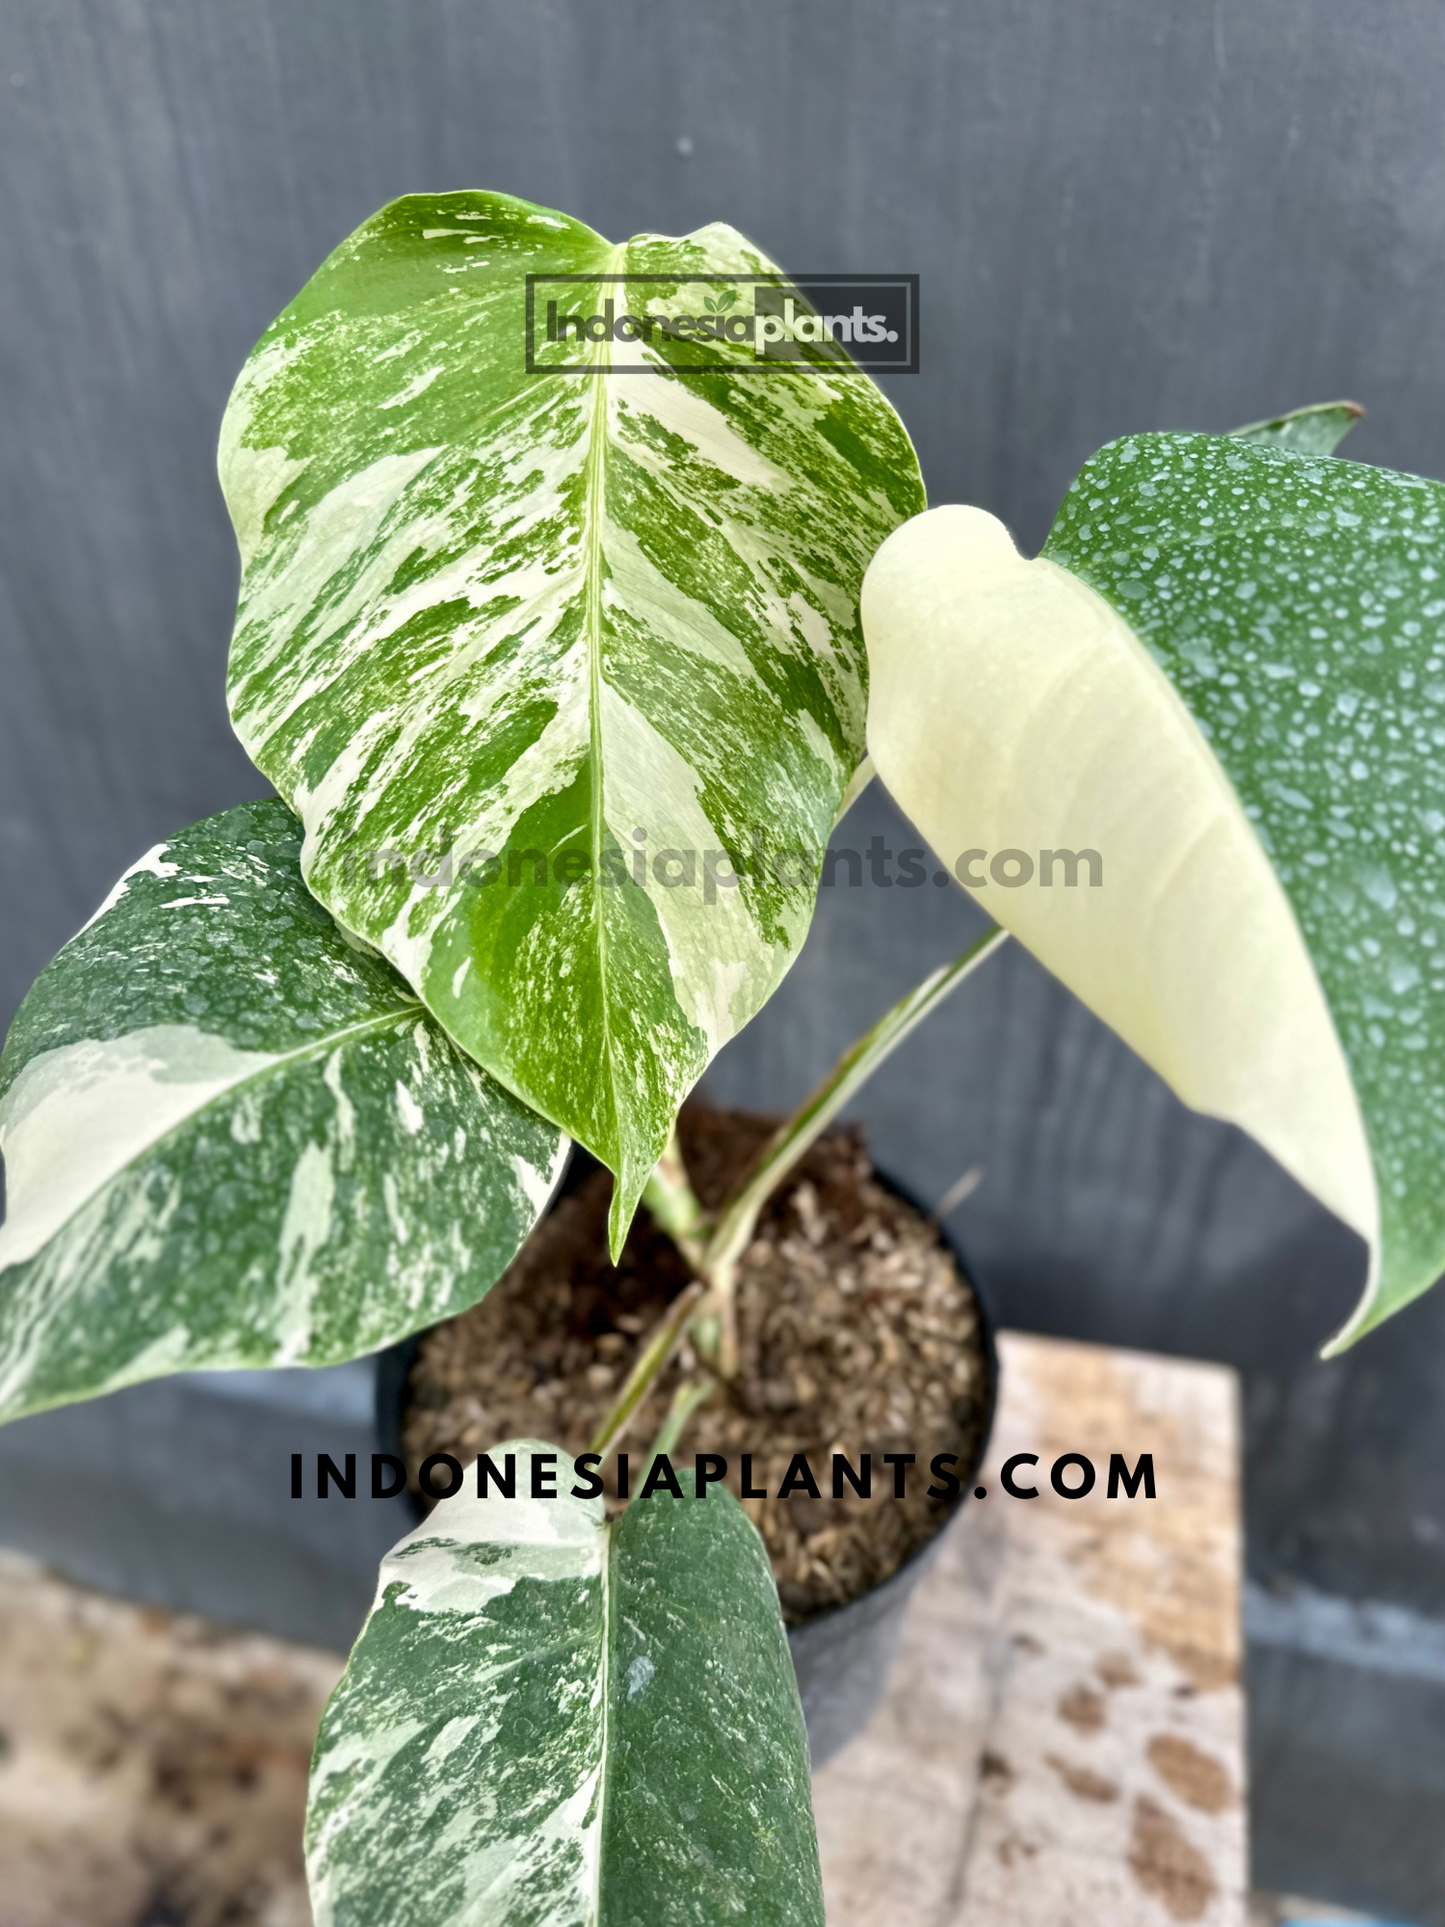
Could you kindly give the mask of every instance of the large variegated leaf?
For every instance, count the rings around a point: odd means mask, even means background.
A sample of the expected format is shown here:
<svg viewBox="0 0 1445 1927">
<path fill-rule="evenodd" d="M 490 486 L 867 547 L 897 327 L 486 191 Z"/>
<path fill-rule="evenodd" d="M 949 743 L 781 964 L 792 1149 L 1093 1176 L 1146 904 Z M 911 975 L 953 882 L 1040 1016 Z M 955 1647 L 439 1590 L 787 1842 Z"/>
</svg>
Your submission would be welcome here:
<svg viewBox="0 0 1445 1927">
<path fill-rule="evenodd" d="M 0 1230 L 0 1417 L 8 1418 L 182 1368 L 328 1364 L 363 1354 L 475 1302 L 498 1276 L 534 1223 L 559 1172 L 567 1140 L 462 1056 L 388 965 L 345 939 L 300 881 L 298 823 L 274 800 L 238 807 L 186 830 L 133 865 L 89 924 L 44 971 L 19 1010 L 0 1061 L 0 1147 L 5 1159 L 8 1213 Z"/>
<path fill-rule="evenodd" d="M 516 1498 L 478 1497 L 471 1486 L 438 1506 L 382 1563 L 378 1595 L 318 1733 L 307 1827 L 308 1870 L 318 1927 L 718 1927 L 822 1927 L 823 1912 L 801 1708 L 769 1563 L 758 1536 L 735 1499 L 715 1485 L 704 1500 L 653 1494 L 607 1525 L 601 1501 L 571 1498 L 571 1463 L 553 1447 L 517 1440 L 490 1453 L 499 1469 L 515 1454 Z M 557 1498 L 530 1498 L 531 1454 L 556 1454 Z"/>
<path fill-rule="evenodd" d="M 967 848 L 1021 851 L 1033 875 L 1019 888 L 985 880 L 978 897 L 1197 1108 L 1237 1121 L 1371 1245 L 1367 1290 L 1338 1348 L 1425 1289 L 1445 1266 L 1445 486 L 1416 477 L 1209 435 L 1145 435 L 1110 444 L 1088 463 L 1070 490 L 1041 558 L 1025 562 L 994 518 L 964 507 L 934 510 L 891 537 L 870 569 L 863 600 L 873 679 L 870 743 L 884 781 L 949 862 Z M 1088 847 L 1101 859 L 1101 887 L 1054 859 L 1048 888 L 1042 851 Z"/>
<path fill-rule="evenodd" d="M 458 193 L 400 199 L 348 238 L 262 338 L 235 388 L 223 427 L 221 471 L 245 565 L 229 678 L 233 718 L 247 750 L 304 819 L 307 882 L 341 922 L 382 949 L 469 1053 L 618 1172 L 612 1236 L 618 1241 L 679 1104 L 715 1050 L 758 1010 L 796 954 L 812 912 L 815 876 L 785 852 L 819 852 L 864 744 L 865 661 L 855 606 L 864 566 L 883 536 L 924 499 L 912 448 L 889 404 L 865 374 L 841 366 L 728 372 L 752 357 L 747 346 L 654 339 L 625 351 L 657 372 L 608 376 L 610 340 L 581 374 L 526 371 L 526 275 L 647 275 L 646 299 L 700 312 L 718 276 L 770 269 L 732 228 L 611 244 L 575 220 L 497 194 Z M 580 310 L 643 297 L 634 283 L 576 283 Z"/>
</svg>

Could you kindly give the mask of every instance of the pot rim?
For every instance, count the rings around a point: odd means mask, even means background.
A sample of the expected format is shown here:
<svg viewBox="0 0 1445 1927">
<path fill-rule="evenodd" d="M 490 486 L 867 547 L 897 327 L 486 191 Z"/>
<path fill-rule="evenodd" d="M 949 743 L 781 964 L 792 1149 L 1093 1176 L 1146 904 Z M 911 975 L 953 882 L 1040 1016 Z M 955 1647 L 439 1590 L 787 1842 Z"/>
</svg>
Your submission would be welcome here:
<svg viewBox="0 0 1445 1927">
<path fill-rule="evenodd" d="M 910 1570 L 933 1551 L 969 1496 L 988 1451 L 996 1412 L 999 1371 L 994 1317 L 975 1271 L 946 1225 L 935 1218 L 908 1188 L 874 1164 L 872 1174 L 883 1187 L 935 1226 L 973 1297 L 986 1373 L 982 1414 L 977 1447 L 965 1471 L 958 1472 L 959 1489 L 931 1534 L 919 1541 L 892 1572 L 858 1596 L 787 1625 L 788 1636 L 811 1631 L 897 1588 L 910 1590 L 917 1576 Z M 405 1462 L 401 1446 L 402 1419 L 411 1369 L 424 1336 L 436 1326 L 429 1324 L 376 1353 L 375 1424 L 380 1450 Z M 575 1141 L 545 1210 L 576 1190 L 602 1163 Z M 400 1495 L 415 1525 L 428 1516 L 408 1484 Z"/>
</svg>

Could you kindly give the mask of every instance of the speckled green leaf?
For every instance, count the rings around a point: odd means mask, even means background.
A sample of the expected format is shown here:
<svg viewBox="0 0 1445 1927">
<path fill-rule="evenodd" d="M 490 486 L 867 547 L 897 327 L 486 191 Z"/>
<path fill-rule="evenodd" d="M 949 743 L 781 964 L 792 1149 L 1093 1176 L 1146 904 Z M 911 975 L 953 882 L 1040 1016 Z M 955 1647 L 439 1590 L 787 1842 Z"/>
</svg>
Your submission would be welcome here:
<svg viewBox="0 0 1445 1927">
<path fill-rule="evenodd" d="M 377 1599 L 321 1724 L 312 1775 L 306 1851 L 317 1927 L 720 1927 L 822 1927 L 823 1911 L 801 1708 L 771 1572 L 761 1541 L 735 1499 L 715 1485 L 704 1500 L 653 1494 L 606 1525 L 601 1501 L 571 1498 L 571 1462 L 557 1454 L 555 1499 L 529 1498 L 531 1457 L 558 1448 L 516 1440 L 490 1454 L 497 1467 L 516 1454 L 517 1498 L 477 1497 L 472 1477 L 383 1561 Z"/>
<path fill-rule="evenodd" d="M 0 1147 L 5 1159 L 8 1213 L 0 1232 L 0 1416 L 8 1418 L 182 1368 L 329 1364 L 366 1353 L 475 1302 L 498 1276 L 534 1223 L 559 1171 L 567 1140 L 464 1058 L 387 964 L 345 939 L 300 881 L 298 823 L 274 800 L 238 807 L 186 830 L 133 865 L 89 924 L 43 972 L 18 1012 L 0 1061 Z"/>
<path fill-rule="evenodd" d="M 346 240 L 260 341 L 235 388 L 223 427 L 221 469 L 245 568 L 229 678 L 233 719 L 246 748 L 304 820 L 307 882 L 338 919 L 382 949 L 469 1053 L 618 1172 L 612 1232 L 619 1239 L 680 1102 L 718 1047 L 758 1010 L 796 954 L 812 913 L 815 878 L 784 852 L 820 852 L 863 744 L 866 669 L 855 609 L 863 568 L 880 539 L 924 501 L 914 455 L 895 414 L 866 374 L 841 367 L 728 374 L 750 348 L 655 340 L 626 350 L 658 372 L 605 375 L 611 342 L 596 347 L 592 375 L 525 370 L 525 276 L 646 273 L 650 296 L 701 313 L 713 275 L 770 269 L 732 228 L 611 244 L 575 220 L 503 196 L 470 191 L 397 200 Z M 577 284 L 583 312 L 630 288 Z"/>
<path fill-rule="evenodd" d="M 871 568 L 862 599 L 874 679 L 869 739 L 882 777 L 950 861 L 964 843 L 1022 850 L 1040 873 L 1027 887 L 981 887 L 979 897 L 1193 1104 L 1245 1127 L 1369 1244 L 1367 1289 L 1336 1350 L 1429 1287 L 1445 1264 L 1445 485 L 1278 445 L 1199 435 L 1144 435 L 1106 446 L 1076 478 L 1040 559 L 1025 562 L 994 518 L 966 508 L 938 509 L 892 536 Z M 1041 883 L 1044 848 L 1095 849 L 1100 887 Z"/>
</svg>

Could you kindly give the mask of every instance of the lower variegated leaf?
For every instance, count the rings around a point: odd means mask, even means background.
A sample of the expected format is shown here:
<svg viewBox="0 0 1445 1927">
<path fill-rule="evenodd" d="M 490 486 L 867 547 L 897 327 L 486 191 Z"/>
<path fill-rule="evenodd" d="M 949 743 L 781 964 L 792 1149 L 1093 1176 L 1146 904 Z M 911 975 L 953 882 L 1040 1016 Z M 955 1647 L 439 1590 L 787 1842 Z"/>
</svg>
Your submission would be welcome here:
<svg viewBox="0 0 1445 1927">
<path fill-rule="evenodd" d="M 568 1141 L 462 1055 L 388 964 L 345 938 L 301 883 L 297 819 L 276 800 L 237 807 L 183 832 L 133 865 L 94 918 L 43 972 L 19 1011 L 0 1060 L 0 1148 L 5 1160 L 8 1212 L 0 1231 L 0 1417 L 9 1418 L 180 1369 L 333 1363 L 367 1353 L 475 1302 L 498 1277 L 536 1220 L 560 1171 Z"/>
<path fill-rule="evenodd" d="M 377 1598 L 322 1722 L 314 1761 L 307 1829 L 308 1870 L 318 1927 L 717 1927 L 823 1927 L 823 1910 L 801 1709 L 769 1562 L 758 1535 L 733 1497 L 714 1485 L 703 1499 L 654 1493 L 607 1524 L 601 1500 L 570 1497 L 571 1465 L 555 1447 L 515 1440 L 488 1455 L 501 1471 L 512 1454 L 517 1497 L 477 1496 L 473 1477 L 383 1561 Z M 533 1460 L 562 1497 L 531 1498 Z"/>
</svg>

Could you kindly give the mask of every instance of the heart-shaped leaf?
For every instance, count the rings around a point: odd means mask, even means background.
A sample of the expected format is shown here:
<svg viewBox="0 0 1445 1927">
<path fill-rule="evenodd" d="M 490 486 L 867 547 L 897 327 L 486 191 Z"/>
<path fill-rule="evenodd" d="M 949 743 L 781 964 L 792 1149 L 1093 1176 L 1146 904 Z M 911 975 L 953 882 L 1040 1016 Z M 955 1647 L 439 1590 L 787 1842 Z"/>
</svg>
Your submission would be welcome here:
<svg viewBox="0 0 1445 1927">
<path fill-rule="evenodd" d="M 1005 854 L 998 871 L 971 864 L 980 900 L 1197 1108 L 1238 1122 L 1371 1245 L 1370 1279 L 1338 1349 L 1425 1289 L 1445 1267 L 1445 533 L 1445 486 L 1416 477 L 1218 436 L 1145 434 L 1108 445 L 1078 475 L 1038 561 L 1020 558 L 1001 524 L 976 509 L 939 508 L 897 532 L 870 568 L 863 601 L 873 680 L 869 743 L 886 784 L 948 862 L 973 849 Z"/>
<path fill-rule="evenodd" d="M 296 818 L 275 800 L 238 807 L 194 826 L 148 854 L 125 875 L 92 921 L 45 969 L 20 1008 L 0 1060 L 0 1132 L 9 1196 L 0 1238 L 0 1417 L 9 1418 L 183 1368 L 329 1364 L 367 1353 L 477 1301 L 529 1233 L 559 1173 L 568 1141 L 459 1053 L 389 966 L 344 937 L 302 885 Z"/>
<path fill-rule="evenodd" d="M 320 1726 L 307 1823 L 308 1868 L 317 1927 L 359 1927 L 405 1921 L 409 1926 L 630 1927 L 634 1924 L 748 1922 L 750 1927 L 822 1927 L 823 1911 L 802 1715 L 771 1569 L 758 1535 L 733 1497 L 716 1485 L 701 1499 L 659 1493 L 635 1501 L 615 1524 L 605 1522 L 602 1500 L 570 1497 L 571 1465 L 555 1447 L 515 1440 L 488 1455 L 504 1474 L 511 1454 L 516 1497 L 458 1492 L 383 1561 L 376 1600 Z M 533 1465 L 560 1497 L 531 1498 Z"/>
<path fill-rule="evenodd" d="M 717 1048 L 758 1010 L 796 954 L 813 911 L 817 859 L 863 747 L 865 661 L 855 608 L 863 569 L 881 538 L 924 500 L 915 459 L 897 416 L 867 376 L 847 365 L 760 367 L 747 343 L 664 335 L 591 344 L 568 371 L 544 339 L 547 302 L 600 320 L 621 305 L 700 316 L 718 276 L 777 273 L 730 227 L 612 245 L 577 221 L 497 194 L 462 193 L 398 200 L 344 243 L 264 336 L 240 377 L 223 425 L 221 471 L 245 564 L 229 681 L 233 719 L 246 748 L 304 820 L 306 880 L 339 921 L 381 948 L 470 1054 L 619 1174 L 611 1232 L 616 1247 L 685 1094 Z M 528 290 L 529 275 L 581 278 Z M 527 367 L 529 295 L 537 366 Z M 607 374 L 621 359 L 654 372 Z"/>
</svg>

